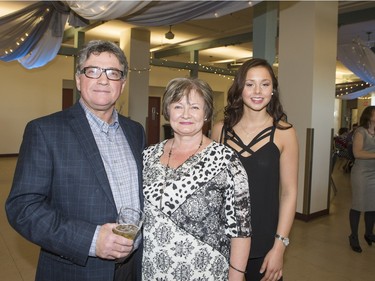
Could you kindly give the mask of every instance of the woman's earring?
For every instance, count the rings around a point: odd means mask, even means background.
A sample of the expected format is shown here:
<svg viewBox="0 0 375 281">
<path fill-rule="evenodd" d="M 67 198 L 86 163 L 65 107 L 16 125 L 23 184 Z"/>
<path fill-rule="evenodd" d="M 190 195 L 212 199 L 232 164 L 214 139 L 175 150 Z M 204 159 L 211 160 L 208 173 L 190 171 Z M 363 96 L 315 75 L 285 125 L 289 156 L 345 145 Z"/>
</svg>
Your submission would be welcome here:
<svg viewBox="0 0 375 281">
<path fill-rule="evenodd" d="M 273 93 L 272 91 L 271 95 L 275 94 Z"/>
</svg>

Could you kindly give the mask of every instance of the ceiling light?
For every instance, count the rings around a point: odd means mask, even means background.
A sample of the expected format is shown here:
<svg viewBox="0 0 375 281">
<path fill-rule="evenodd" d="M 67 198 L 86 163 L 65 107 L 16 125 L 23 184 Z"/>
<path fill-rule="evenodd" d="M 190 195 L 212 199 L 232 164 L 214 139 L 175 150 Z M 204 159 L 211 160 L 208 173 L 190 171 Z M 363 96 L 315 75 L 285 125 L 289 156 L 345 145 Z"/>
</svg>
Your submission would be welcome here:
<svg viewBox="0 0 375 281">
<path fill-rule="evenodd" d="M 165 38 L 171 40 L 173 39 L 175 35 L 174 34 L 171 30 L 171 26 L 170 24 L 170 28 L 168 32 L 166 33 L 165 34 Z"/>
</svg>

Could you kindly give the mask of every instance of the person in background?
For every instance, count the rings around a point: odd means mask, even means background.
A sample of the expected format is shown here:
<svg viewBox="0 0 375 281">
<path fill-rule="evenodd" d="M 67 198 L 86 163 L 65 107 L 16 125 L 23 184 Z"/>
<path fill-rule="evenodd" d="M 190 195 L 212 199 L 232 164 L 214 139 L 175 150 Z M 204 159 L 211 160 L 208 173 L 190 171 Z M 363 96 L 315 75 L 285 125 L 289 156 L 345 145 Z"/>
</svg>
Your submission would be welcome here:
<svg viewBox="0 0 375 281">
<path fill-rule="evenodd" d="M 349 238 L 349 243 L 353 251 L 360 253 L 362 252 L 358 237 L 358 230 L 361 211 L 364 212 L 365 230 L 364 238 L 370 247 L 374 241 L 375 243 L 375 236 L 373 232 L 375 217 L 375 106 L 369 106 L 364 109 L 361 115 L 359 123 L 359 127 L 355 130 L 353 140 L 353 152 L 355 159 L 354 165 L 351 170 L 352 200 L 352 205 L 349 214 L 349 219 L 351 231 Z"/>
<path fill-rule="evenodd" d="M 223 143 L 230 147 L 237 153 L 248 174 L 249 186 L 252 203 L 252 226 L 253 232 L 250 256 L 247 266 L 246 280 L 254 281 L 263 280 L 282 280 L 283 270 L 283 256 L 289 241 L 288 236 L 290 232 L 294 218 L 296 209 L 298 173 L 298 143 L 295 130 L 286 120 L 286 116 L 279 99 L 278 82 L 272 69 L 266 60 L 255 58 L 245 62 L 239 69 L 228 92 L 228 101 L 224 111 L 224 121 L 215 124 L 212 135 L 213 139 Z"/>
<path fill-rule="evenodd" d="M 345 149 L 347 149 L 348 139 L 349 129 L 345 127 L 341 127 L 338 131 L 338 132 L 337 136 L 334 137 L 336 146 L 340 148 L 342 147 L 343 151 Z"/>
<path fill-rule="evenodd" d="M 348 132 L 347 137 L 347 142 L 348 144 L 352 144 L 353 142 L 353 138 L 355 130 L 358 128 L 358 123 L 354 123 L 353 125 L 352 123 L 352 129 Z"/>
<path fill-rule="evenodd" d="M 342 167 L 345 173 L 349 173 L 351 169 L 354 159 L 351 158 L 349 149 L 350 149 L 348 140 L 349 130 L 347 127 L 342 127 L 338 130 L 338 134 L 334 137 L 333 142 L 334 140 L 334 147 L 337 158 L 338 157 L 344 160 Z"/>
<path fill-rule="evenodd" d="M 162 106 L 163 115 L 170 124 L 174 132 L 174 137 L 147 148 L 143 155 L 144 171 L 143 169 L 145 208 L 146 220 L 144 224 L 144 251 L 142 268 L 144 280 L 170 280 L 243 281 L 251 241 L 250 202 L 247 175 L 235 152 L 223 145 L 212 141 L 202 133 L 203 124 L 212 118 L 213 110 L 213 93 L 209 85 L 200 79 L 188 78 L 175 78 L 169 82 L 163 97 Z"/>
<path fill-rule="evenodd" d="M 128 62 L 123 52 L 116 44 L 106 41 L 90 41 L 78 54 L 76 70 L 76 85 L 81 95 L 80 100 L 69 109 L 36 119 L 28 123 L 25 130 L 12 187 L 6 203 L 6 210 L 9 222 L 22 236 L 41 247 L 35 281 L 79 281 L 140 280 L 141 264 L 141 239 L 135 242 L 113 233 L 119 208 L 123 205 L 143 208 L 142 177 L 142 152 L 145 146 L 145 133 L 141 125 L 122 116 L 115 110 L 115 104 L 124 88 L 128 71 Z"/>
</svg>

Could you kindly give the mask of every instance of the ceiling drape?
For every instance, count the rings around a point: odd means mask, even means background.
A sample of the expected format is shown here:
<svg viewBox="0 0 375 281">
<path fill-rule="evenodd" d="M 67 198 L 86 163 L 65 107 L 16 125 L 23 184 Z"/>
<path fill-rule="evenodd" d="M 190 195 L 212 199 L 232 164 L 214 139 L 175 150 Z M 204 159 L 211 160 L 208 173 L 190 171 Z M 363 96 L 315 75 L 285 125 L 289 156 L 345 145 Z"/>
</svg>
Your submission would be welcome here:
<svg viewBox="0 0 375 281">
<path fill-rule="evenodd" d="M 171 25 L 194 19 L 207 19 L 221 16 L 244 9 L 249 7 L 249 1 L 154 1 L 146 7 L 135 13 L 120 18 L 120 19 L 133 24 L 143 26 L 156 26 Z M 252 6 L 256 3 L 261 1 L 252 1 Z"/>
<path fill-rule="evenodd" d="M 354 38 L 352 41 L 338 46 L 338 59 L 352 72 L 362 80 L 370 84 L 371 86 L 365 89 L 358 91 L 345 95 L 338 97 L 338 98 L 346 100 L 354 99 L 368 94 L 375 91 L 375 54 L 370 48 L 368 43 L 363 41 L 359 39 Z M 340 29 L 339 31 L 339 37 L 340 35 Z"/>
<path fill-rule="evenodd" d="M 53 6 L 45 2 L 34 4 L 22 10 L 1 18 L 0 19 L 0 39 L 1 60 L 6 61 L 11 61 L 23 57 L 33 50 L 34 46 L 39 42 L 50 25 L 53 14 L 53 9 L 50 8 Z"/>
<path fill-rule="evenodd" d="M 65 1 L 68 6 L 76 13 L 82 17 L 89 20 L 109 20 L 116 19 L 123 16 L 130 15 L 149 5 L 152 0 L 145 1 Z"/>
<path fill-rule="evenodd" d="M 120 19 L 131 24 L 143 26 L 154 26 L 171 25 L 192 19 L 213 18 L 244 9 L 249 7 L 250 1 L 164 1 L 149 0 L 145 1 L 37 1 L 23 9 L 0 18 L 0 60 L 7 62 L 17 60 L 23 67 L 30 69 L 43 66 L 52 60 L 57 54 L 62 42 L 64 26 L 66 22 L 75 27 L 84 26 L 88 24 L 90 20 L 103 20 Z M 252 1 L 252 6 L 261 1 Z"/>
</svg>

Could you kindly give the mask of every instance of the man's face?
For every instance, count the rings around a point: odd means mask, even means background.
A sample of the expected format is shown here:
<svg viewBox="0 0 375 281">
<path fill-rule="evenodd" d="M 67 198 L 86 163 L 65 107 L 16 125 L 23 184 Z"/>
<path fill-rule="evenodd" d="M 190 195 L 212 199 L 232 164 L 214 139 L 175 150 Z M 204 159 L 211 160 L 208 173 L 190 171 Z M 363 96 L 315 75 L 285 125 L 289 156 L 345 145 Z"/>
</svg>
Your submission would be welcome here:
<svg viewBox="0 0 375 281">
<path fill-rule="evenodd" d="M 121 94 L 125 85 L 126 81 L 124 78 L 117 81 L 109 80 L 104 71 L 99 78 L 89 78 L 84 74 L 80 74 L 76 75 L 76 82 L 77 88 L 81 93 L 82 99 L 91 111 L 99 117 L 104 115 L 107 113 L 112 113 L 115 103 Z M 98 54 L 91 54 L 82 67 L 82 69 L 86 67 L 98 67 L 104 69 L 112 69 L 123 70 L 123 68 L 115 55 L 107 52 L 105 52 Z"/>
</svg>

